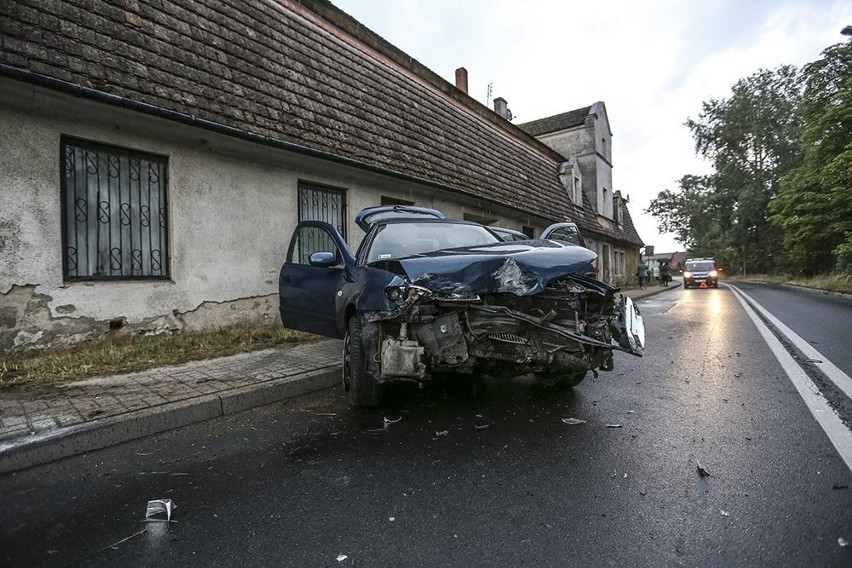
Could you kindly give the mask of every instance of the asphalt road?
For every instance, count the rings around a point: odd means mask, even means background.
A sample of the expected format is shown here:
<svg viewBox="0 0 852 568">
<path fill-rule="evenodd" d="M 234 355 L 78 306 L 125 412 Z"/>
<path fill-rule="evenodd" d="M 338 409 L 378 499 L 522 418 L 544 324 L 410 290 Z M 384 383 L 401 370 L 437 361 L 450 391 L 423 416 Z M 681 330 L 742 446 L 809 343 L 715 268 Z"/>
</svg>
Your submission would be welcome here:
<svg viewBox="0 0 852 568">
<path fill-rule="evenodd" d="M 735 285 L 773 313 L 777 317 L 804 339 L 829 358 L 848 375 L 852 376 L 852 341 L 849 336 L 852 331 L 852 298 L 813 290 L 799 289 L 786 286 L 742 282 Z"/>
<path fill-rule="evenodd" d="M 473 398 L 465 389 L 395 388 L 386 407 L 368 412 L 350 411 L 339 388 L 0 477 L 0 563 L 12 566 L 61 566 L 72 564 L 107 566 L 727 566 L 852 566 L 852 549 L 840 545 L 852 539 L 852 473 L 731 290 L 721 289 L 671 291 L 641 303 L 650 342 L 644 359 L 618 354 L 615 370 L 570 390 L 535 390 L 523 376 L 509 383 L 484 380 Z M 147 500 L 169 497 L 176 505 L 172 523 L 142 523 Z"/>
</svg>

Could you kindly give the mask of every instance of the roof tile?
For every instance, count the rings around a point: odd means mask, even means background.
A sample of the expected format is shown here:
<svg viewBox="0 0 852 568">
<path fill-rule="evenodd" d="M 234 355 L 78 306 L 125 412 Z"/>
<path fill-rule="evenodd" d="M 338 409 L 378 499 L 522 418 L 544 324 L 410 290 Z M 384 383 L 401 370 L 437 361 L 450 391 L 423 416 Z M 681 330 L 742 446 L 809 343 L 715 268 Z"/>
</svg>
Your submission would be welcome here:
<svg viewBox="0 0 852 568">
<path fill-rule="evenodd" d="M 578 208 L 569 201 L 555 173 L 561 156 L 461 92 L 324 0 L 278 0 L 137 0 L 129 4 L 115 0 L 79 0 L 72 2 L 5 0 L 1 9 L 5 13 L 0 63 L 121 96 L 129 102 L 143 102 L 174 113 L 202 117 L 215 124 L 352 161 L 396 175 L 421 180 L 454 191 L 523 210 L 552 221 L 572 219 L 585 230 L 601 231 L 590 207 Z"/>
</svg>

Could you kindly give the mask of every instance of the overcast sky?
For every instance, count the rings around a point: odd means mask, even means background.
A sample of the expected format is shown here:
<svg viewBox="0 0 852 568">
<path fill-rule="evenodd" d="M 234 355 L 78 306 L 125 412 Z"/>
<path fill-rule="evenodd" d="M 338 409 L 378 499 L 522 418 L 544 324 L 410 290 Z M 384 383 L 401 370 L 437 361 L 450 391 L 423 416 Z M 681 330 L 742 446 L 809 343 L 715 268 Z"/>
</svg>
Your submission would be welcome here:
<svg viewBox="0 0 852 568">
<path fill-rule="evenodd" d="M 659 235 L 656 220 L 643 212 L 660 190 L 677 188 L 677 180 L 686 173 L 707 174 L 709 166 L 695 156 L 693 139 L 683 123 L 690 117 L 697 118 L 704 100 L 729 97 L 731 85 L 761 68 L 773 69 L 785 63 L 800 66 L 819 58 L 822 49 L 847 39 L 838 32 L 852 21 L 852 1 L 811 0 L 529 0 L 331 0 L 338 7 L 448 81 L 455 83 L 455 69 L 463 65 L 469 72 L 469 95 L 485 105 L 489 82 L 493 87 L 491 99 L 504 97 L 518 124 L 604 101 L 613 134 L 613 188 L 630 197 L 630 212 L 642 239 L 661 253 L 684 249 L 669 235 Z"/>
</svg>

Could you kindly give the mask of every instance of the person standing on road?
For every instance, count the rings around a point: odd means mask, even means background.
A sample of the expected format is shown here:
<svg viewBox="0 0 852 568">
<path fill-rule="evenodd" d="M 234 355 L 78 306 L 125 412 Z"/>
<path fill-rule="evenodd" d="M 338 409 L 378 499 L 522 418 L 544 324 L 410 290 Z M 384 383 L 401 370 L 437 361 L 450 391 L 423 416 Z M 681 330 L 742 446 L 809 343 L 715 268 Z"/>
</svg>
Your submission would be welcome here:
<svg viewBox="0 0 852 568">
<path fill-rule="evenodd" d="M 646 264 L 641 259 L 637 268 L 636 275 L 639 281 L 640 289 L 645 289 L 645 284 L 644 286 L 645 281 L 648 277 L 648 269 Z"/>
<path fill-rule="evenodd" d="M 663 262 L 660 266 L 660 281 L 662 286 L 668 286 L 671 278 L 670 274 L 670 270 L 669 266 L 667 262 Z"/>
</svg>

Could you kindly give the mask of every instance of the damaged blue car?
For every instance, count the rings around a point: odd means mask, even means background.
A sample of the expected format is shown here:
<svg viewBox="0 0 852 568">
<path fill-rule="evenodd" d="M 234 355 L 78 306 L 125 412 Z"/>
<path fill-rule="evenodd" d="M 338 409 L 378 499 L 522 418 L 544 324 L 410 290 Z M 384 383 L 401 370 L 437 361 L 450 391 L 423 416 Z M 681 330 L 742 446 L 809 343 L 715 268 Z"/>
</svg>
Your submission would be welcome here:
<svg viewBox="0 0 852 568">
<path fill-rule="evenodd" d="M 356 217 L 356 223 L 367 233 L 354 255 L 335 226 L 319 221 L 301 221 L 294 233 L 279 279 L 280 314 L 285 327 L 344 339 L 342 379 L 352 406 L 374 406 L 380 403 L 383 385 L 394 380 L 422 381 L 440 377 L 488 375 L 505 378 L 532 372 L 540 383 L 577 385 L 590 372 L 613 370 L 613 349 L 641 356 L 644 348 L 644 327 L 640 313 L 631 300 L 594 277 L 595 252 L 574 243 L 547 238 L 547 230 L 540 239 L 506 242 L 482 224 L 447 219 L 437 210 L 409 206 L 387 206 L 364 209 Z"/>
</svg>

